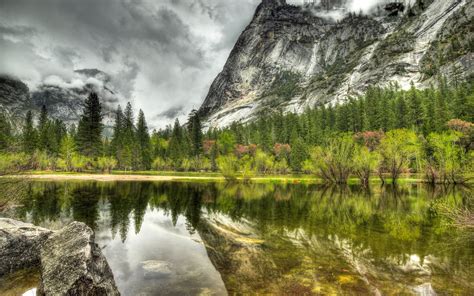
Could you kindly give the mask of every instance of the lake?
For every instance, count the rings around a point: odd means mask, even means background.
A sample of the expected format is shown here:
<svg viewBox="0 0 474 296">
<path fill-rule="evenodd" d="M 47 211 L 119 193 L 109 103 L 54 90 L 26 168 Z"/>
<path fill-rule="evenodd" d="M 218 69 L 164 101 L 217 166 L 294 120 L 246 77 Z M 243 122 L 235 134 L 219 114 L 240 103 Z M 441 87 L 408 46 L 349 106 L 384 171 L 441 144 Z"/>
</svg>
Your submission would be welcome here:
<svg viewBox="0 0 474 296">
<path fill-rule="evenodd" d="M 148 182 L 36 181 L 24 187 L 24 197 L 18 206 L 3 215 L 57 230 L 72 221 L 82 221 L 95 230 L 96 239 L 111 267 L 120 292 L 125 295 L 206 295 L 247 294 L 313 295 L 404 295 L 472 295 L 474 291 L 474 246 L 473 235 L 453 228 L 438 210 L 444 207 L 473 207 L 472 189 L 445 187 L 434 188 L 419 184 L 410 184 L 397 187 L 376 185 L 369 191 L 357 185 L 344 187 L 327 187 L 322 185 L 286 184 L 246 184 L 167 182 Z M 19 273 L 0 280 L 0 295 L 20 295 L 26 292 L 32 294 L 39 278 L 38 271 L 32 270 Z"/>
</svg>

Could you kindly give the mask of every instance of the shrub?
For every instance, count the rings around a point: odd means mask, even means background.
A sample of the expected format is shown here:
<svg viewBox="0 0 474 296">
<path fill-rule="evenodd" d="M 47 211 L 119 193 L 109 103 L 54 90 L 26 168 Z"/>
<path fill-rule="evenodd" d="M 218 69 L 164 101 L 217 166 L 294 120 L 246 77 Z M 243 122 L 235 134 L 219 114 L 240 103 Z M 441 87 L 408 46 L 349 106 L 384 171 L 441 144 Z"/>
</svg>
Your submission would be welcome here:
<svg viewBox="0 0 474 296">
<path fill-rule="evenodd" d="M 222 173 L 226 180 L 231 181 L 236 179 L 237 174 L 239 170 L 239 162 L 237 158 L 233 155 L 224 155 L 217 158 L 217 164 L 220 171 Z"/>
<path fill-rule="evenodd" d="M 281 159 L 275 162 L 274 169 L 276 173 L 283 174 L 287 174 L 289 171 L 289 167 L 286 159 L 284 158 Z"/>
<path fill-rule="evenodd" d="M 420 152 L 420 143 L 416 134 L 412 131 L 404 129 L 400 129 L 398 130 L 394 130 L 387 132 L 386 136 L 382 140 L 380 146 L 380 150 L 383 160 L 380 165 L 389 173 L 392 179 L 395 184 L 397 180 L 402 172 L 408 169 L 410 162 L 418 156 Z"/>
<path fill-rule="evenodd" d="M 347 183 L 349 177 L 354 167 L 353 159 L 355 147 L 356 147 L 352 137 L 348 136 L 343 136 L 343 137 L 331 139 L 325 148 L 318 147 L 313 150 L 312 157 L 318 176 L 327 182 L 331 183 L 342 184 Z"/>
<path fill-rule="evenodd" d="M 250 156 L 244 156 L 240 161 L 240 168 L 244 181 L 248 181 L 253 177 L 255 176 L 256 172 L 255 164 L 253 160 Z"/>
<path fill-rule="evenodd" d="M 17 154 L 15 153 L 8 153 L 6 154 L 0 154 L 0 174 L 4 174 L 9 173 L 20 171 L 25 169 L 28 167 L 29 159 L 27 155 L 22 153 Z"/>
<path fill-rule="evenodd" d="M 111 157 L 99 157 L 96 164 L 98 169 L 99 169 L 103 172 L 105 172 L 110 173 L 117 165 L 117 161 L 115 158 Z"/>
<path fill-rule="evenodd" d="M 428 145 L 432 155 L 427 159 L 425 171 L 428 181 L 432 183 L 447 183 L 456 184 L 465 182 L 464 174 L 470 163 L 469 156 L 465 153 L 463 148 L 458 144 L 461 137 L 461 134 L 457 132 L 448 132 L 441 134 L 437 134 L 433 133 L 428 136 Z"/>
<path fill-rule="evenodd" d="M 370 178 L 371 173 L 378 167 L 380 160 L 380 154 L 375 151 L 371 151 L 366 147 L 357 147 L 355 151 L 354 160 L 354 172 L 360 180 L 364 186 L 368 186 Z"/>
<path fill-rule="evenodd" d="M 162 158 L 162 157 L 158 157 L 153 161 L 152 166 L 155 170 L 160 171 L 170 170 L 172 166 L 171 161 Z"/>
<path fill-rule="evenodd" d="M 92 164 L 92 159 L 89 158 L 85 156 L 78 154 L 75 153 L 72 157 L 71 161 L 73 170 L 77 172 L 81 172 L 85 170 L 90 168 Z"/>
<path fill-rule="evenodd" d="M 256 170 L 260 173 L 265 174 L 271 170 L 274 162 L 274 158 L 273 157 L 268 155 L 264 152 L 260 150 L 257 150 L 255 154 L 255 158 L 254 158 Z"/>
<path fill-rule="evenodd" d="M 181 170 L 187 172 L 191 170 L 192 166 L 192 161 L 188 158 L 184 158 L 181 162 L 179 168 Z"/>
</svg>

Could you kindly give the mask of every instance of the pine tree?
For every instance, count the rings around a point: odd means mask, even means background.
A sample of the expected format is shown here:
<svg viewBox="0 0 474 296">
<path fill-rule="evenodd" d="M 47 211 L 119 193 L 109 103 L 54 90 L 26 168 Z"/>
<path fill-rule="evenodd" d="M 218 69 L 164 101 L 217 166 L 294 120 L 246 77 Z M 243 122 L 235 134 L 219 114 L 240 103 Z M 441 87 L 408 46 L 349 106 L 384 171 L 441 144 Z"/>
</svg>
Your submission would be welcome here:
<svg viewBox="0 0 474 296">
<path fill-rule="evenodd" d="M 306 147 L 302 139 L 301 138 L 297 138 L 297 139 L 293 141 L 291 146 L 290 163 L 292 170 L 296 172 L 300 172 L 301 171 L 303 162 L 308 158 L 308 155 Z"/>
<path fill-rule="evenodd" d="M 175 168 L 179 168 L 183 159 L 185 155 L 184 144 L 185 140 L 184 139 L 183 130 L 180 124 L 178 119 L 176 119 L 173 127 L 171 136 L 168 149 L 169 149 L 169 156 L 172 161 Z"/>
<path fill-rule="evenodd" d="M 113 136 L 111 142 L 111 154 L 114 155 L 117 160 L 118 164 L 118 167 L 123 168 L 123 120 L 124 116 L 120 105 L 119 105 L 116 110 L 115 115 L 115 121 L 113 129 Z"/>
<path fill-rule="evenodd" d="M 151 148 L 150 137 L 147 124 L 145 118 L 144 112 L 140 109 L 138 118 L 137 127 L 137 136 L 138 144 L 140 151 L 140 168 L 148 170 L 151 166 Z"/>
<path fill-rule="evenodd" d="M 38 148 L 42 151 L 49 151 L 49 128 L 50 122 L 49 122 L 47 109 L 45 105 L 42 105 L 42 106 L 39 119 L 38 128 L 39 135 L 38 144 Z"/>
<path fill-rule="evenodd" d="M 407 99 L 409 103 L 409 119 L 408 126 L 414 128 L 415 130 L 419 130 L 422 127 L 423 123 L 423 109 L 421 100 L 417 90 L 415 88 L 413 84 L 412 84 L 411 88 L 408 93 L 407 95 Z"/>
<path fill-rule="evenodd" d="M 11 149 L 10 145 L 12 141 L 12 128 L 10 122 L 3 112 L 0 111 L 0 151 L 6 151 Z"/>
<path fill-rule="evenodd" d="M 194 156 L 198 156 L 202 151 L 202 126 L 200 118 L 200 116 L 197 110 L 192 110 L 189 116 L 188 123 L 188 128 L 191 139 L 192 155 Z M 241 134 L 240 134 L 238 130 L 234 130 L 237 135 L 240 135 L 241 141 L 243 141 L 243 138 Z"/>
<path fill-rule="evenodd" d="M 76 138 L 76 142 L 80 153 L 87 156 L 95 158 L 101 156 L 103 126 L 102 121 L 102 107 L 97 94 L 91 93 L 85 101 L 84 105 L 83 114 L 79 122 Z"/>
<path fill-rule="evenodd" d="M 123 164 L 125 168 L 131 170 L 137 168 L 139 164 L 139 155 L 138 146 L 135 129 L 134 122 L 133 110 L 129 101 L 125 109 L 123 121 L 122 140 L 122 151 Z"/>
<path fill-rule="evenodd" d="M 22 148 L 23 152 L 28 154 L 31 155 L 35 151 L 37 144 L 37 132 L 34 126 L 34 120 L 32 111 L 28 111 L 25 118 L 25 122 L 23 128 L 22 137 L 21 142 L 22 140 Z"/>
</svg>

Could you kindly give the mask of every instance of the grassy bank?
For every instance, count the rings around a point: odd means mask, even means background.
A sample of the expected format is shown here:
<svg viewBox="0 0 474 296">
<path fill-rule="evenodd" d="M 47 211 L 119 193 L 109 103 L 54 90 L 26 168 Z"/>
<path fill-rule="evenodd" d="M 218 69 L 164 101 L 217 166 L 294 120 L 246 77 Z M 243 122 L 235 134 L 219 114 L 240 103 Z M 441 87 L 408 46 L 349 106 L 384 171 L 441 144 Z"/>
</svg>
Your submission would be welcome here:
<svg viewBox="0 0 474 296">
<path fill-rule="evenodd" d="M 164 171 L 113 171 L 109 174 L 105 174 L 92 171 L 88 172 L 65 172 L 43 171 L 26 171 L 13 177 L 26 177 L 30 179 L 51 180 L 85 180 L 108 181 L 181 181 L 204 182 L 224 182 L 226 181 L 222 174 L 218 173 L 200 172 L 186 172 Z M 249 179 L 255 183 L 292 183 L 315 184 L 321 184 L 325 182 L 313 175 L 305 174 L 290 174 L 286 175 L 257 175 Z M 396 182 L 400 184 L 413 183 L 420 183 L 424 182 L 422 175 L 415 175 L 405 175 Z M 371 184 L 381 184 L 381 179 L 375 176 L 369 179 Z M 353 177 L 348 179 L 348 184 L 360 184 L 359 178 Z M 237 175 L 236 181 L 243 182 L 244 180 L 243 175 Z M 391 180 L 387 179 L 386 182 L 391 184 Z"/>
</svg>

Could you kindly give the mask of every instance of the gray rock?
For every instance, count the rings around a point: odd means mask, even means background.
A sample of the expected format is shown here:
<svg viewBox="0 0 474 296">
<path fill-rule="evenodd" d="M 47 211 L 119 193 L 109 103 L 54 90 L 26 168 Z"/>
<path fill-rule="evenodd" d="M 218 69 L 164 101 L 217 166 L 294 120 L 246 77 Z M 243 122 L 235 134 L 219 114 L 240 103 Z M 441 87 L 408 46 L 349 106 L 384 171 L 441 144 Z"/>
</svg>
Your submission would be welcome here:
<svg viewBox="0 0 474 296">
<path fill-rule="evenodd" d="M 42 283 L 38 291 L 38 295 L 120 295 L 117 288 L 110 268 L 98 245 L 94 243 L 94 232 L 87 226 L 83 223 L 77 222 L 73 222 L 66 227 L 50 236 L 41 249 L 41 269 Z"/>
<path fill-rule="evenodd" d="M 38 267 L 40 263 L 40 252 L 42 244 L 45 242 L 52 233 L 52 231 L 26 223 L 9 219 L 2 218 L 0 221 L 0 277 L 19 270 L 27 268 Z"/>
<path fill-rule="evenodd" d="M 413 82 L 417 88 L 424 88 L 436 82 L 436 74 L 444 73 L 448 79 L 455 76 L 449 74 L 456 69 L 457 79 L 462 80 L 472 74 L 473 54 L 468 44 L 473 34 L 470 28 L 474 11 L 473 1 L 445 0 L 423 1 L 404 11 L 407 15 L 390 16 L 373 13 L 369 15 L 349 15 L 337 22 L 327 18 L 328 12 L 337 12 L 338 1 L 332 1 L 328 7 L 320 6 L 312 8 L 288 5 L 285 0 L 264 0 L 258 7 L 251 22 L 239 37 L 222 71 L 213 82 L 207 96 L 200 109 L 200 113 L 207 118 L 207 125 L 213 127 L 227 126 L 236 121 L 249 121 L 257 114 L 273 110 L 277 107 L 288 112 L 299 112 L 318 103 L 337 103 L 364 93 L 370 85 L 386 86 L 395 82 L 407 90 Z M 457 39 L 459 49 L 454 54 L 451 46 L 438 44 L 448 44 Z M 438 56 L 448 57 L 440 63 Z"/>
</svg>

